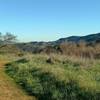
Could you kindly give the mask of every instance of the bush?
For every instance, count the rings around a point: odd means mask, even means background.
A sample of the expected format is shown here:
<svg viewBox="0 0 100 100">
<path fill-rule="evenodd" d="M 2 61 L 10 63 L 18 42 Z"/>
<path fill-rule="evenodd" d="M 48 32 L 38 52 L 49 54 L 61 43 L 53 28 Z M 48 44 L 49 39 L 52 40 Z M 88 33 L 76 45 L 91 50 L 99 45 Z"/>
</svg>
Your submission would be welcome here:
<svg viewBox="0 0 100 100">
<path fill-rule="evenodd" d="M 81 42 L 79 44 L 71 43 L 62 43 L 59 47 L 61 53 L 65 55 L 72 56 L 74 56 L 86 58 L 98 58 L 99 60 L 100 54 L 100 44 L 94 45 L 93 46 L 89 45 L 85 44 L 87 43 Z"/>
</svg>

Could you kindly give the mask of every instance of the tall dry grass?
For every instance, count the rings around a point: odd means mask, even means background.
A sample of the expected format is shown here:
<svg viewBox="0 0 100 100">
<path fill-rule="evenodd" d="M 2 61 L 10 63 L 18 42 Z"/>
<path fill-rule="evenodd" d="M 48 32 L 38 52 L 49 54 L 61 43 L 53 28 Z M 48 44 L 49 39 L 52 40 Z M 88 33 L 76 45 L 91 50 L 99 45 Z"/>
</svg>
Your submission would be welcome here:
<svg viewBox="0 0 100 100">
<path fill-rule="evenodd" d="M 71 43 L 63 43 L 59 46 L 59 50 L 60 50 L 62 54 L 70 56 L 73 56 L 85 58 L 92 58 L 90 59 L 95 58 L 96 59 L 100 58 L 100 44 L 90 45 L 89 45 L 84 42 L 80 42 L 79 44 Z"/>
</svg>

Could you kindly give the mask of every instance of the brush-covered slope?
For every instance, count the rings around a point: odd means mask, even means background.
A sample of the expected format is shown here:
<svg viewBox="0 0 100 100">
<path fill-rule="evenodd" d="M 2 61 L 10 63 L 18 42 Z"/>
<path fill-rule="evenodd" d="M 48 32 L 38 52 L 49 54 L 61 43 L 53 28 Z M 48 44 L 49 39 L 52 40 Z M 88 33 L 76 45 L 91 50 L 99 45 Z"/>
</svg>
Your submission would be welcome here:
<svg viewBox="0 0 100 100">
<path fill-rule="evenodd" d="M 23 53 L 23 51 L 16 46 L 11 44 L 7 45 L 5 45 L 0 47 L 0 54 L 10 54 L 19 55 Z"/>
<path fill-rule="evenodd" d="M 6 71 L 10 77 L 11 76 L 14 79 L 16 83 L 23 87 L 23 89 L 27 91 L 29 94 L 34 96 L 40 100 L 100 100 L 100 60 L 85 59 L 74 57 L 67 57 L 59 55 L 52 55 L 52 60 L 50 61 L 49 57 L 50 56 L 42 54 L 44 55 L 30 55 L 23 59 L 7 64 Z"/>
<path fill-rule="evenodd" d="M 87 43 L 95 43 L 100 42 L 100 33 L 96 33 L 98 34 L 93 34 L 85 36 L 73 36 L 65 38 L 62 38 L 54 42 L 58 43 L 57 44 L 65 42 L 69 42 L 80 43 L 78 42 L 83 41 Z"/>
<path fill-rule="evenodd" d="M 62 38 L 56 41 L 48 42 L 34 42 L 24 43 L 20 43 L 16 44 L 17 47 L 24 51 L 26 51 L 34 53 L 41 53 L 39 52 L 44 51 L 45 48 L 48 49 L 47 47 L 50 47 L 51 45 L 52 49 L 56 49 L 54 48 L 57 46 L 58 46 L 63 43 L 67 43 L 72 42 L 76 44 L 81 42 L 79 41 L 84 41 L 85 43 L 91 45 L 89 44 L 94 44 L 94 45 L 98 43 L 100 43 L 100 33 L 96 33 L 98 34 L 93 34 L 85 36 L 73 36 L 65 38 Z M 51 50 L 53 51 L 55 50 L 53 50 Z"/>
</svg>

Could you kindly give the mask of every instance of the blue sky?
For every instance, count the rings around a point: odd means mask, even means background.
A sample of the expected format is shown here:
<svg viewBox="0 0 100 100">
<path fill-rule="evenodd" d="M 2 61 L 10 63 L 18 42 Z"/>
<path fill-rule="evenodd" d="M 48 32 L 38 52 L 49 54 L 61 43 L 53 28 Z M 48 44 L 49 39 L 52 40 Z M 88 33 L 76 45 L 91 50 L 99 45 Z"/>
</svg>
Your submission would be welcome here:
<svg viewBox="0 0 100 100">
<path fill-rule="evenodd" d="M 100 32 L 100 0 L 0 0 L 0 31 L 3 33 L 7 32 L 11 32 L 18 36 L 18 39 L 21 41 L 46 41 L 57 40 L 58 38 L 65 37 L 73 35 L 83 35 L 90 34 L 98 32 Z"/>
</svg>

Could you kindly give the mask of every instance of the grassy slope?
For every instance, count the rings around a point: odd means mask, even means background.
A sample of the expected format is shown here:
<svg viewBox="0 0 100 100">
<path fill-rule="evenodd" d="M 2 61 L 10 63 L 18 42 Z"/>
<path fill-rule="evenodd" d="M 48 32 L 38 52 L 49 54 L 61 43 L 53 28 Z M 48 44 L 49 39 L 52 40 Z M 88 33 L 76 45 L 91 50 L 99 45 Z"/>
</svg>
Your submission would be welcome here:
<svg viewBox="0 0 100 100">
<path fill-rule="evenodd" d="M 25 89 L 27 91 L 32 94 L 37 96 L 39 99 L 40 100 L 67 100 L 65 99 L 72 100 L 99 100 L 100 98 L 100 60 L 96 60 L 82 59 L 74 58 L 59 56 L 54 55 L 53 59 L 53 63 L 47 63 L 46 61 L 48 58 L 48 56 L 42 55 L 34 55 L 31 57 L 27 57 L 28 61 L 21 60 L 13 63 L 9 66 L 8 65 L 7 70 L 8 74 L 12 76 L 18 84 L 22 85 Z"/>
<path fill-rule="evenodd" d="M 30 96 L 29 96 L 18 87 L 11 78 L 8 77 L 6 73 L 5 75 L 4 67 L 4 63 L 5 64 L 8 62 L 5 60 L 8 60 L 6 55 L 5 57 L 0 55 L 0 100 L 35 100 L 35 98 L 34 98 Z"/>
</svg>

